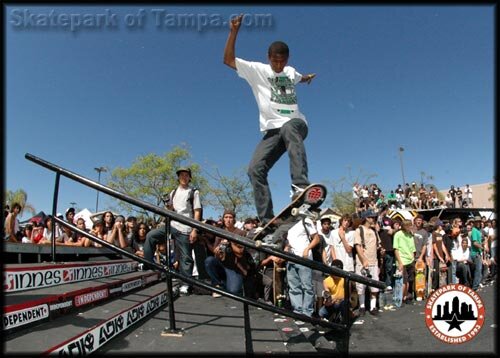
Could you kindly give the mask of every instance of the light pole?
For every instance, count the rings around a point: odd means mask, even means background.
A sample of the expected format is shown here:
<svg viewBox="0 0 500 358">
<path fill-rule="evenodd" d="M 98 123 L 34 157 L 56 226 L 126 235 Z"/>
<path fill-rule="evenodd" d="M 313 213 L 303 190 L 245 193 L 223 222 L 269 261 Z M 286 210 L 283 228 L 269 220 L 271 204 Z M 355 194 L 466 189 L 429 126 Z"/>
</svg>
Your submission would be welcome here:
<svg viewBox="0 0 500 358">
<path fill-rule="evenodd" d="M 106 168 L 101 166 L 102 167 L 95 167 L 94 170 L 96 170 L 98 173 L 98 183 L 100 184 L 101 171 L 102 172 L 107 172 L 107 170 Z M 99 190 L 97 190 L 96 207 L 96 213 L 98 212 L 98 208 L 99 194 Z"/>
<path fill-rule="evenodd" d="M 405 180 L 403 166 L 402 154 L 404 150 L 404 148 L 403 147 L 399 147 L 399 151 L 400 161 L 402 177 L 403 181 L 402 185 L 405 185 L 406 181 Z"/>
</svg>

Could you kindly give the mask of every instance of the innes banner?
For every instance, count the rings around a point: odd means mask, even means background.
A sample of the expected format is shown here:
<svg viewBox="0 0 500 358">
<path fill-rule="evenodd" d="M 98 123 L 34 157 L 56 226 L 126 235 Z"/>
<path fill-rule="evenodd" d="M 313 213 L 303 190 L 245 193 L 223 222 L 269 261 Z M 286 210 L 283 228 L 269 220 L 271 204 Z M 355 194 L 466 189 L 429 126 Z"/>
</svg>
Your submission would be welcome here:
<svg viewBox="0 0 500 358">
<path fill-rule="evenodd" d="M 23 271 L 4 271 L 4 282 L 3 287 L 5 292 L 13 292 L 40 288 L 64 284 L 81 281 L 92 280 L 115 275 L 122 274 L 134 271 L 137 264 L 134 262 L 123 262 L 81 266 L 65 267 L 52 267 L 44 268 L 38 267 Z"/>
<path fill-rule="evenodd" d="M 3 319 L 3 329 L 8 330 L 13 328 L 31 323 L 37 321 L 42 320 L 49 317 L 49 308 L 47 304 L 36 306 L 4 314 Z"/>
<path fill-rule="evenodd" d="M 167 303 L 167 296 L 164 291 L 148 300 L 119 314 L 107 321 L 97 326 L 91 330 L 79 336 L 73 338 L 62 346 L 55 347 L 42 355 L 54 353 L 59 356 L 78 356 L 87 355 L 95 351 L 114 337 L 141 320 Z"/>
</svg>

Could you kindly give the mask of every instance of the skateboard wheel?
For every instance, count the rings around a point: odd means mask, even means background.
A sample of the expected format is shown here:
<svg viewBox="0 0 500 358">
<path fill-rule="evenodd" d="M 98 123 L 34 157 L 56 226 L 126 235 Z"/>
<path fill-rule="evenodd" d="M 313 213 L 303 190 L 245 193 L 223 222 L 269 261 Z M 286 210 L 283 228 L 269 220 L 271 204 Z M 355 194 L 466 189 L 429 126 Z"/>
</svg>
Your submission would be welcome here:
<svg viewBox="0 0 500 358">
<path fill-rule="evenodd" d="M 294 216 L 300 215 L 299 214 L 299 209 L 297 208 L 293 208 L 291 211 L 291 215 Z"/>
<path fill-rule="evenodd" d="M 261 240 L 257 240 L 255 243 L 256 246 L 259 247 L 262 245 L 262 241 Z"/>
</svg>

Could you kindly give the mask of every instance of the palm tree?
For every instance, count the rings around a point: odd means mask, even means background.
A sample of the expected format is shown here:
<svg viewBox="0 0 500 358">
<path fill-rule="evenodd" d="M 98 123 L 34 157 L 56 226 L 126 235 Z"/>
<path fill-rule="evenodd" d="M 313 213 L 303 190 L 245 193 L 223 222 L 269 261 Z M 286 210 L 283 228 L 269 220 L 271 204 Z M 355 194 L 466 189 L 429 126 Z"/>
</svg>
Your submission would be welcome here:
<svg viewBox="0 0 500 358">
<path fill-rule="evenodd" d="M 19 189 L 14 192 L 9 190 L 8 189 L 5 195 L 5 203 L 12 207 L 12 204 L 17 202 L 21 205 L 22 209 L 20 215 L 26 210 L 33 215 L 35 215 L 36 211 L 33 205 L 27 202 L 28 195 L 27 194 L 24 190 L 20 189 Z"/>
</svg>

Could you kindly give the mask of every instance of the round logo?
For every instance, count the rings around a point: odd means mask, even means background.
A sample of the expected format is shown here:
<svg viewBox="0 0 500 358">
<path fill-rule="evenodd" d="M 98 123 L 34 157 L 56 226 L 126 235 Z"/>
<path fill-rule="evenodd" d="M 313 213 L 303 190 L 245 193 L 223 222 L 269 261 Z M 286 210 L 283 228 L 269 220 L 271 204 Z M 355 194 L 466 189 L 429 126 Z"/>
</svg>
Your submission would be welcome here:
<svg viewBox="0 0 500 358">
<path fill-rule="evenodd" d="M 451 284 L 440 287 L 428 298 L 425 308 L 425 314 L 426 324 L 433 336 L 437 339 L 449 344 L 459 344 L 464 343 L 474 338 L 479 332 L 484 324 L 485 314 L 485 308 L 481 298 L 475 291 L 468 287 L 460 284 Z"/>
</svg>

